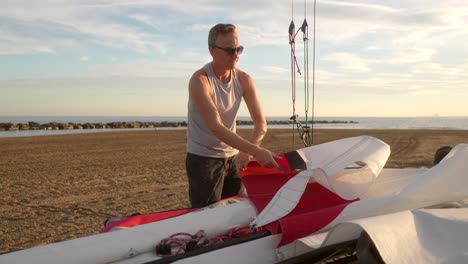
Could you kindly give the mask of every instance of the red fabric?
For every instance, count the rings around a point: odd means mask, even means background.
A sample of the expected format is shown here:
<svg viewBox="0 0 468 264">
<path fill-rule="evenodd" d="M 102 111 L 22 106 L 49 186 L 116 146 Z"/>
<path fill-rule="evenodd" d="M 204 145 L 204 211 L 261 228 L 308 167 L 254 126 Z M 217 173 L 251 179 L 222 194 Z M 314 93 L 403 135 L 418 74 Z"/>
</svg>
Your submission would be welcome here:
<svg viewBox="0 0 468 264">
<path fill-rule="evenodd" d="M 274 234 L 282 233 L 282 240 L 278 246 L 282 246 L 302 237 L 306 236 L 318 231 L 327 225 L 337 217 L 347 205 L 359 200 L 345 200 L 317 183 L 309 183 L 306 188 L 302 197 L 297 205 L 290 214 L 275 222 L 268 224 L 265 228 Z M 270 201 L 276 193 L 287 181 L 301 171 L 291 171 L 288 162 L 284 155 L 280 155 L 282 159 L 276 159 L 282 170 L 274 168 L 266 168 L 262 167 L 256 162 L 250 162 L 247 168 L 241 171 L 241 176 L 248 193 L 248 197 L 257 209 L 257 212 L 261 212 Z M 178 210 L 133 216 L 120 220 L 111 223 L 100 232 L 107 232 L 116 227 L 130 227 L 162 220 L 192 212 L 197 209 L 183 209 Z"/>
<path fill-rule="evenodd" d="M 290 214 L 275 222 L 269 224 L 264 227 L 274 234 L 282 233 L 282 240 L 278 246 L 282 246 L 302 237 L 306 236 L 318 231 L 327 225 L 337 217 L 347 205 L 358 200 L 345 200 L 317 183 L 309 183 L 306 187 L 304 193 L 299 202 Z M 256 208 L 258 213 L 262 211 L 280 188 L 291 178 L 296 175 L 300 171 L 281 171 L 277 169 L 269 169 L 260 167 L 256 164 L 249 164 L 248 168 L 242 172 L 242 179 L 247 190 L 248 196 Z"/>
<path fill-rule="evenodd" d="M 153 213 L 149 214 L 137 215 L 124 218 L 120 220 L 114 221 L 108 224 L 105 228 L 100 231 L 102 233 L 111 231 L 115 227 L 120 227 L 127 228 L 158 221 L 182 215 L 193 211 L 199 208 L 187 208 L 189 209 L 184 209 Z"/>
<path fill-rule="evenodd" d="M 275 160 L 281 168 L 281 170 L 276 168 L 266 168 L 261 166 L 258 162 L 254 161 L 249 162 L 247 168 L 244 169 L 240 171 L 241 178 L 242 177 L 252 175 L 275 174 L 285 172 L 290 172 L 291 170 L 288 162 L 284 154 L 279 154 L 280 158 L 275 158 Z"/>
</svg>

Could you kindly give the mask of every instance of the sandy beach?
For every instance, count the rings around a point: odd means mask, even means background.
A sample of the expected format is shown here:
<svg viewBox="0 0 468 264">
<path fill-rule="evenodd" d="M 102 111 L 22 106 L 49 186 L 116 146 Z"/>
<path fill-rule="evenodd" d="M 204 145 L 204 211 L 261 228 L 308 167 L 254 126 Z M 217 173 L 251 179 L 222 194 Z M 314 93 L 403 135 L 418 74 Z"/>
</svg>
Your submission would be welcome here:
<svg viewBox="0 0 468 264">
<path fill-rule="evenodd" d="M 185 169 L 185 130 L 155 130 L 153 131 L 138 131 L 9 138 L 0 138 L 0 189 L 2 194 L 0 200 L 0 252 L 29 248 L 54 242 L 96 234 L 102 228 L 104 219 L 113 216 L 124 216 L 138 212 L 143 213 L 189 207 Z M 468 143 L 468 131 L 464 130 L 346 130 L 342 129 L 326 130 L 315 131 L 314 143 L 318 144 L 342 138 L 363 135 L 371 135 L 383 140 L 391 146 L 392 153 L 385 167 L 399 168 L 408 167 L 432 167 L 434 151 L 442 146 L 453 146 L 460 143 Z M 296 133 L 293 141 L 292 130 L 270 129 L 262 145 L 277 153 L 285 152 L 303 147 Z M 241 135 L 247 138 L 251 130 L 239 130 Z"/>
</svg>

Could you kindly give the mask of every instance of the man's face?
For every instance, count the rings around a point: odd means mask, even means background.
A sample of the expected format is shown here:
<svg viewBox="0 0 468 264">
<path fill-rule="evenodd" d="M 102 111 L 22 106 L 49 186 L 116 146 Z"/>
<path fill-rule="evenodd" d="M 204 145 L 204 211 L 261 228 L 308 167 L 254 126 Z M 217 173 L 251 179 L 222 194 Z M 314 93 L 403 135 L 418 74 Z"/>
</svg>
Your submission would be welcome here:
<svg viewBox="0 0 468 264">
<path fill-rule="evenodd" d="M 240 53 L 238 48 L 240 47 L 238 38 L 236 33 L 230 33 L 225 35 L 219 35 L 215 42 L 216 47 L 211 49 L 211 53 L 213 57 L 213 60 L 217 62 L 218 64 L 223 65 L 228 69 L 234 69 L 239 59 Z M 238 50 L 232 50 L 236 48 Z"/>
</svg>

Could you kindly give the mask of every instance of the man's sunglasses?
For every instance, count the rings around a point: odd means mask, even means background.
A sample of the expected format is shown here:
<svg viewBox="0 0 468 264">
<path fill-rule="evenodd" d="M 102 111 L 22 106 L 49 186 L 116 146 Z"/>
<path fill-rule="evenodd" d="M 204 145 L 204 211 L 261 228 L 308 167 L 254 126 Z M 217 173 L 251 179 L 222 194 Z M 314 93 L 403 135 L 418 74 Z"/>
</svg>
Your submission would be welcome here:
<svg viewBox="0 0 468 264">
<path fill-rule="evenodd" d="M 236 53 L 238 54 L 242 54 L 242 53 L 244 49 L 243 45 L 236 48 L 225 48 L 217 46 L 214 46 L 214 48 L 217 48 L 222 50 L 227 53 L 227 54 L 232 56 L 233 55 Z"/>
</svg>

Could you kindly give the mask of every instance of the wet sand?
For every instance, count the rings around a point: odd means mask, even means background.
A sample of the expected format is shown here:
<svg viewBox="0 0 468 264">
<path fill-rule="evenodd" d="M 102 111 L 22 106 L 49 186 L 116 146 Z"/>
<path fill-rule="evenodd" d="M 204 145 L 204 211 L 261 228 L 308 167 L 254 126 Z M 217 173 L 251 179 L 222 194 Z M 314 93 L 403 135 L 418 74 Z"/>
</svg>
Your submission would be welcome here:
<svg viewBox="0 0 468 264">
<path fill-rule="evenodd" d="M 0 252 L 7 252 L 90 235 L 98 233 L 107 217 L 129 215 L 137 212 L 144 213 L 189 207 L 185 169 L 185 130 L 155 130 L 153 131 L 138 131 L 13 138 L 0 138 Z M 468 131 L 446 130 L 322 130 L 316 130 L 313 143 L 318 144 L 342 138 L 363 135 L 371 135 L 383 140 L 391 146 L 392 153 L 386 165 L 390 168 L 417 167 L 432 167 L 434 152 L 440 147 L 448 145 L 453 146 L 460 143 L 468 143 Z M 277 153 L 280 153 L 303 147 L 297 134 L 293 135 L 291 129 L 285 130 L 270 129 L 262 145 Z M 239 130 L 241 135 L 247 138 L 251 130 Z"/>
</svg>

